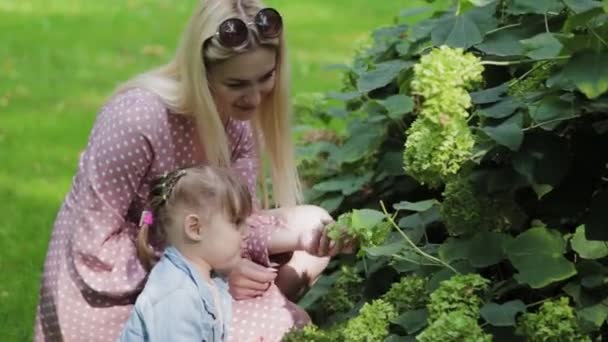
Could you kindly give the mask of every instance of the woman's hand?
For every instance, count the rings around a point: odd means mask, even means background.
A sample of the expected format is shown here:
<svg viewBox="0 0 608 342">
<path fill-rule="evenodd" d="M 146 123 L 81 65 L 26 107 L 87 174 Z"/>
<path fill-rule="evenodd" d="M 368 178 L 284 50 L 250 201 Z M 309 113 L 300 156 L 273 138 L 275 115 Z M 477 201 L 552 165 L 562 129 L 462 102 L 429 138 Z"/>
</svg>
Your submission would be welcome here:
<svg viewBox="0 0 608 342">
<path fill-rule="evenodd" d="M 298 249 L 305 251 L 313 256 L 322 257 L 330 256 L 331 257 L 341 253 L 352 253 L 356 247 L 356 242 L 346 237 L 343 237 L 337 240 L 331 240 L 328 235 L 328 223 L 319 229 L 315 229 L 308 231 L 301 232 L 298 238 Z"/>
<path fill-rule="evenodd" d="M 320 207 L 312 205 L 302 205 L 290 208 L 278 209 L 278 214 L 284 218 L 288 230 L 293 233 L 295 240 L 295 250 L 302 250 L 314 256 L 321 257 L 334 256 L 340 253 L 351 252 L 354 248 L 355 244 L 352 240 L 346 239 L 338 239 L 338 241 L 332 241 L 327 235 L 327 226 L 334 221 L 327 211 Z M 282 240 L 287 240 L 287 237 Z"/>
<path fill-rule="evenodd" d="M 275 269 L 262 266 L 248 259 L 243 258 L 235 268 L 230 273 L 228 278 L 229 286 L 229 291 L 233 298 L 237 300 L 248 299 L 260 296 L 266 291 L 277 276 Z"/>
</svg>

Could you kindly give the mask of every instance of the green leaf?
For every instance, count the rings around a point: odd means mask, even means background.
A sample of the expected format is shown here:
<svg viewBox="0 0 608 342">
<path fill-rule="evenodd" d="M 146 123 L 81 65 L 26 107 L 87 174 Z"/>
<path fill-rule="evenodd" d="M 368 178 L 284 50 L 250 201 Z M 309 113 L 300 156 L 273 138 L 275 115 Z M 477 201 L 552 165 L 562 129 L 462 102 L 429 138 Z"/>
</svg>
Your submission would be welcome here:
<svg viewBox="0 0 608 342">
<path fill-rule="evenodd" d="M 593 196 L 589 210 L 589 215 L 585 221 L 586 233 L 586 238 L 590 240 L 595 240 L 608 241 L 608 190 L 603 190 Z"/>
<path fill-rule="evenodd" d="M 475 23 L 477 27 L 484 37 L 486 31 L 487 32 L 494 29 L 498 27 L 498 21 L 495 16 L 497 6 L 497 2 L 492 2 L 488 4 L 488 5 L 471 9 L 466 11 L 462 16 L 468 17 L 471 21 Z"/>
<path fill-rule="evenodd" d="M 420 214 L 416 212 L 416 214 L 409 215 L 399 220 L 398 225 L 403 231 L 414 243 L 418 243 L 424 235 L 426 226 L 426 222 L 424 222 Z M 400 240 L 403 237 L 399 236 Z"/>
<path fill-rule="evenodd" d="M 414 102 L 412 98 L 408 96 L 399 94 L 398 95 L 394 95 L 380 102 L 386 109 L 388 112 L 388 116 L 395 120 L 399 120 L 404 114 L 409 113 L 413 110 L 414 106 Z"/>
<path fill-rule="evenodd" d="M 459 260 L 467 260 L 471 266 L 478 268 L 482 268 L 497 264 L 504 259 L 504 245 L 511 239 L 507 235 L 495 232 L 481 232 L 472 237 L 464 238 L 450 238 L 439 247 L 439 255 L 441 259 L 449 263 Z"/>
<path fill-rule="evenodd" d="M 524 54 L 524 47 L 520 40 L 525 37 L 520 29 L 506 29 L 491 34 L 486 37 L 482 43 L 475 46 L 478 49 L 487 54 L 499 56 L 518 56 Z"/>
<path fill-rule="evenodd" d="M 434 206 L 439 204 L 438 200 L 433 199 L 427 200 L 417 202 L 413 202 L 403 201 L 393 205 L 394 210 L 406 210 L 410 211 L 419 212 L 426 211 L 430 209 Z"/>
<path fill-rule="evenodd" d="M 569 278 L 577 273 L 574 265 L 563 256 L 566 247 L 564 239 L 559 232 L 542 227 L 534 227 L 517 236 L 512 242 L 506 244 L 506 252 L 510 261 L 519 273 L 513 277 L 521 283 L 527 284 L 534 288 L 542 288 L 554 282 L 564 280 Z"/>
<path fill-rule="evenodd" d="M 564 76 L 573 82 L 581 92 L 585 94 L 590 99 L 594 99 L 608 91 L 608 54 L 607 50 L 591 51 L 590 50 L 575 54 L 564 68 Z"/>
<path fill-rule="evenodd" d="M 590 259 L 597 259 L 602 258 L 608 256 L 608 243 L 603 241 L 591 241 L 586 239 L 585 232 L 585 226 L 581 224 L 577 229 L 571 240 L 571 245 L 573 250 L 577 252 L 581 258 Z"/>
<path fill-rule="evenodd" d="M 561 100 L 556 96 L 547 96 L 540 101 L 529 107 L 530 116 L 534 121 L 537 124 L 542 128 L 548 130 L 552 130 L 554 129 L 563 122 L 576 116 L 571 105 Z"/>
<path fill-rule="evenodd" d="M 517 151 L 520 147 L 523 141 L 524 133 L 521 127 L 515 123 L 509 122 L 493 127 L 488 126 L 481 128 L 485 133 L 495 141 L 500 144 L 505 146 L 514 151 Z"/>
<path fill-rule="evenodd" d="M 359 160 L 365 157 L 367 153 L 362 153 L 361 146 L 365 146 L 370 151 L 374 151 L 380 144 L 383 140 L 383 137 L 386 133 L 386 126 L 383 124 L 372 124 L 361 122 L 352 123 L 352 125 L 349 130 L 349 137 L 341 147 L 332 152 L 330 157 L 332 162 L 339 163 L 351 163 Z"/>
<path fill-rule="evenodd" d="M 486 6 L 490 4 L 494 3 L 498 0 L 468 0 L 469 2 L 478 7 L 481 7 Z"/>
<path fill-rule="evenodd" d="M 480 110 L 478 112 L 480 116 L 498 119 L 505 118 L 512 115 L 516 110 L 522 107 L 522 104 L 513 98 L 509 97 L 496 104 Z"/>
<path fill-rule="evenodd" d="M 380 173 L 384 173 L 388 176 L 400 176 L 404 174 L 403 167 L 403 153 L 399 152 L 386 152 L 380 159 L 377 169 Z M 378 182 L 378 177 L 374 180 Z"/>
<path fill-rule="evenodd" d="M 531 186 L 537 195 L 537 199 L 541 199 L 546 195 L 552 191 L 555 188 L 550 185 L 544 184 L 538 184 L 532 183 Z"/>
<path fill-rule="evenodd" d="M 411 47 L 411 43 L 407 41 L 402 41 L 396 45 L 395 48 L 397 52 L 398 52 L 400 56 L 407 56 Z"/>
<path fill-rule="evenodd" d="M 387 256 L 389 257 L 394 255 L 402 251 L 406 246 L 403 240 L 396 241 L 380 246 L 370 247 L 365 249 L 367 255 L 373 257 Z"/>
<path fill-rule="evenodd" d="M 569 9 L 578 14 L 579 13 L 585 12 L 591 10 L 591 9 L 600 8 L 602 7 L 602 3 L 600 1 L 590 0 L 564 0 L 564 2 Z"/>
<path fill-rule="evenodd" d="M 471 20 L 468 16 L 460 15 L 462 16 L 456 16 L 443 20 L 431 33 L 431 37 L 432 41 L 436 46 L 445 45 L 456 48 L 462 48 L 466 49 L 474 45 L 482 42 L 483 36 L 477 24 Z"/>
<path fill-rule="evenodd" d="M 352 211 L 351 223 L 354 228 L 361 229 L 370 229 L 372 228 L 382 221 L 385 217 L 384 213 L 376 210 L 368 209 L 362 209 L 358 210 L 356 209 Z"/>
<path fill-rule="evenodd" d="M 358 92 L 328 92 L 327 94 L 327 98 L 331 99 L 335 99 L 343 101 L 349 101 L 354 99 L 362 95 Z"/>
<path fill-rule="evenodd" d="M 372 177 L 372 173 L 370 172 L 362 176 L 358 176 L 350 174 L 335 177 L 327 181 L 316 184 L 313 188 L 315 190 L 324 192 L 339 191 L 343 194 L 347 196 L 357 192 L 366 184 L 370 181 Z"/>
<path fill-rule="evenodd" d="M 344 196 L 338 195 L 336 196 L 332 196 L 325 199 L 320 202 L 319 205 L 330 213 L 334 211 L 340 206 L 344 199 Z"/>
<path fill-rule="evenodd" d="M 563 139 L 557 136 L 547 132 L 539 131 L 527 135 L 523 144 L 519 151 L 513 157 L 513 168 L 520 174 L 524 176 L 530 185 L 548 185 L 555 188 L 560 184 L 569 171 L 571 162 L 567 142 Z"/>
<path fill-rule="evenodd" d="M 564 32 L 571 32 L 582 26 L 586 25 L 600 15 L 604 14 L 603 8 L 595 8 L 590 10 L 582 12 L 578 14 L 568 16 L 562 30 Z"/>
<path fill-rule="evenodd" d="M 441 19 L 426 19 L 428 20 L 423 20 L 414 26 L 411 29 L 407 39 L 412 42 L 415 42 L 427 38 L 435 28 L 441 23 Z"/>
<path fill-rule="evenodd" d="M 390 83 L 403 70 L 412 66 L 413 62 L 407 62 L 400 60 L 391 60 L 393 61 L 384 62 L 376 65 L 374 70 L 364 72 L 358 79 L 357 85 L 359 92 L 364 93 L 383 87 Z"/>
<path fill-rule="evenodd" d="M 598 303 L 598 304 L 578 310 L 577 316 L 586 321 L 594 325 L 595 329 L 599 329 L 601 327 L 608 317 L 608 307 L 602 302 Z"/>
<path fill-rule="evenodd" d="M 509 6 L 508 11 L 509 13 L 518 15 L 521 14 L 527 14 L 532 13 L 541 14 L 545 14 L 548 12 L 559 12 L 564 7 L 559 0 L 513 0 L 511 5 Z"/>
<path fill-rule="evenodd" d="M 504 247 L 508 241 L 512 240 L 510 236 L 502 233 L 492 232 L 480 232 L 473 237 L 470 242 L 468 247 L 467 256 L 470 263 L 473 267 L 482 268 L 497 264 L 505 258 Z"/>
<path fill-rule="evenodd" d="M 312 306 L 315 302 L 327 294 L 330 290 L 332 286 L 339 276 L 340 272 L 335 272 L 330 275 L 321 277 L 319 279 L 310 290 L 308 290 L 304 296 L 300 299 L 298 303 L 302 308 L 307 309 Z"/>
<path fill-rule="evenodd" d="M 595 8 L 588 11 L 584 11 L 574 15 L 570 15 L 564 24 L 562 31 L 565 32 L 571 32 L 581 27 L 586 25 L 600 15 L 604 14 L 604 11 L 600 8 Z"/>
<path fill-rule="evenodd" d="M 419 331 L 427 325 L 428 313 L 428 309 L 421 309 L 419 310 L 415 310 L 409 311 L 391 320 L 391 322 L 402 327 L 406 330 L 408 334 L 413 334 Z"/>
<path fill-rule="evenodd" d="M 471 99 L 472 99 L 472 103 L 477 104 L 483 104 L 494 103 L 502 100 L 503 96 L 508 90 L 508 83 L 507 82 L 495 87 L 482 90 L 470 93 Z"/>
<path fill-rule="evenodd" d="M 500 327 L 515 326 L 516 324 L 516 315 L 526 311 L 526 305 L 520 300 L 513 300 L 503 304 L 489 303 L 485 304 L 480 310 L 481 317 L 491 325 Z"/>
<path fill-rule="evenodd" d="M 560 41 L 556 38 L 554 34 L 550 33 L 542 33 L 529 39 L 522 40 L 521 42 L 526 49 L 526 56 L 536 60 L 552 58 L 558 56 L 562 50 L 563 46 Z"/>
<path fill-rule="evenodd" d="M 327 109 L 327 113 L 333 117 L 344 118 L 350 114 L 351 113 L 347 110 L 343 108 L 338 108 L 335 107 Z"/>
<path fill-rule="evenodd" d="M 434 9 L 430 6 L 423 6 L 421 7 L 417 6 L 413 8 L 408 8 L 400 11 L 399 16 L 399 17 L 404 18 L 406 18 L 412 16 L 416 16 L 430 11 Z"/>
<path fill-rule="evenodd" d="M 448 238 L 440 247 L 438 252 L 441 259 L 442 260 L 448 263 L 451 263 L 458 260 L 464 260 L 468 259 L 468 250 L 470 243 L 469 239 L 465 238 Z"/>
</svg>

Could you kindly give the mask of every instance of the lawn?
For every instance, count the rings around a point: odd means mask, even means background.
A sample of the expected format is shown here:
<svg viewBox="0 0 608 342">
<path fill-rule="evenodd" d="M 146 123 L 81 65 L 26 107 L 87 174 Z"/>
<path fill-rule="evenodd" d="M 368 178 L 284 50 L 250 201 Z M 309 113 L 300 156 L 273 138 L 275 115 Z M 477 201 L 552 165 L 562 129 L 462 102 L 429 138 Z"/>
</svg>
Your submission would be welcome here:
<svg viewBox="0 0 608 342">
<path fill-rule="evenodd" d="M 154 0 L 94 1 L 76 0 L 0 0 L 0 275 L 0 332 L 3 341 L 30 341 L 41 270 L 53 221 L 59 206 L 70 185 L 76 166 L 78 152 L 84 147 L 97 110 L 115 86 L 135 74 L 167 61 L 171 56 L 194 1 Z M 387 23 L 403 8 L 421 5 L 424 1 L 388 0 L 373 1 L 363 0 L 268 0 L 267 4 L 277 8 L 284 16 L 289 43 L 294 93 L 321 92 L 339 88 L 339 74 L 324 70 L 327 65 L 346 62 L 372 29 Z"/>
</svg>

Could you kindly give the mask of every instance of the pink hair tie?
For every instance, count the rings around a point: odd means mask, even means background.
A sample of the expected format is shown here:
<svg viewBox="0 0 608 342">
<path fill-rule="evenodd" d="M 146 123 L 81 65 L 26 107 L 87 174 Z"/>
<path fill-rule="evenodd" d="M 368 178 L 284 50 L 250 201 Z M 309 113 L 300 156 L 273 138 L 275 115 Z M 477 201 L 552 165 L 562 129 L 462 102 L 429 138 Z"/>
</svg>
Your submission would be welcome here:
<svg viewBox="0 0 608 342">
<path fill-rule="evenodd" d="M 154 220 L 153 215 L 151 211 L 146 210 L 144 211 L 143 211 L 140 219 L 140 223 L 139 225 L 141 226 L 145 224 L 149 226 L 150 226 L 153 224 Z"/>
</svg>

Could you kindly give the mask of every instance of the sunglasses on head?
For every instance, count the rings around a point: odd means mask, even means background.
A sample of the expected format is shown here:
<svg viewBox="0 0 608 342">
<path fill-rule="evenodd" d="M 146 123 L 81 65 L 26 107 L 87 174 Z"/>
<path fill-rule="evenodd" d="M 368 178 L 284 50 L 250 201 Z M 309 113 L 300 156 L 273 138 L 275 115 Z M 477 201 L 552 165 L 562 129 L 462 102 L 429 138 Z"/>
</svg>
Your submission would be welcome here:
<svg viewBox="0 0 608 342">
<path fill-rule="evenodd" d="M 252 23 L 245 23 L 241 18 L 230 18 L 223 21 L 219 26 L 215 36 L 224 47 L 231 48 L 237 48 L 245 46 L 249 39 L 250 30 L 248 26 L 255 26 L 260 39 L 270 39 L 278 37 L 282 31 L 282 18 L 278 11 L 272 8 L 264 8 L 256 14 Z"/>
</svg>

